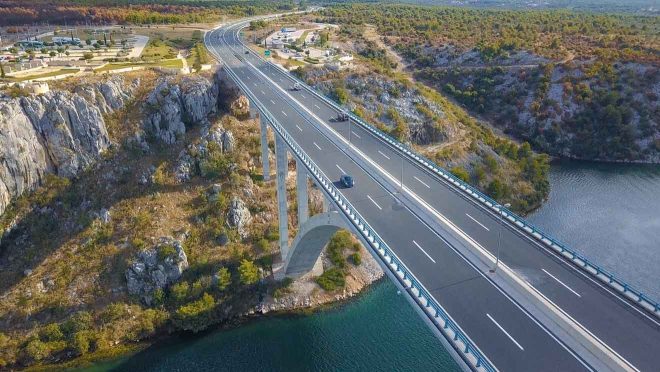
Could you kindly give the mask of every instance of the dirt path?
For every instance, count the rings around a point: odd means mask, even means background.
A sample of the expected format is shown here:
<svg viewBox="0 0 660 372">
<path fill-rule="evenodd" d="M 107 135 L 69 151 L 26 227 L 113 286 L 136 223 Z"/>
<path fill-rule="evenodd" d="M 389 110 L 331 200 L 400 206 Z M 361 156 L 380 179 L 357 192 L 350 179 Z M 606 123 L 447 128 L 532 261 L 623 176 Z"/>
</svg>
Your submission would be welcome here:
<svg viewBox="0 0 660 372">
<path fill-rule="evenodd" d="M 376 27 L 372 25 L 365 25 L 365 30 L 363 35 L 365 39 L 373 42 L 380 48 L 385 49 L 387 56 L 397 63 L 395 71 L 399 72 L 403 72 L 407 65 L 403 58 L 391 48 L 391 46 L 385 44 L 382 40 L 380 36 L 377 32 Z"/>
</svg>

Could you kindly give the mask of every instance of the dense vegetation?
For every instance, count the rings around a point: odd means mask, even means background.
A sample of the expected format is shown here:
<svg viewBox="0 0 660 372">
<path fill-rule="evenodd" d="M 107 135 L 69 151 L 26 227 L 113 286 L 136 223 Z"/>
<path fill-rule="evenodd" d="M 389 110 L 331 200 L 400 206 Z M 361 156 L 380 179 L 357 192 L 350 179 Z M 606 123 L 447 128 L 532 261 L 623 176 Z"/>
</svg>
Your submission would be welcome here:
<svg viewBox="0 0 660 372">
<path fill-rule="evenodd" d="M 409 46 L 433 45 L 446 42 L 467 47 L 476 47 L 494 56 L 507 50 L 525 49 L 547 57 L 563 57 L 568 50 L 578 56 L 590 56 L 601 51 L 611 58 L 644 59 L 657 60 L 658 41 L 655 36 L 660 32 L 660 24 L 656 17 L 583 13 L 563 11 L 533 11 L 487 10 L 445 7 L 425 7 L 405 5 L 388 5 L 372 6 L 359 4 L 329 7 L 321 13 L 327 21 L 343 25 L 360 27 L 366 24 L 375 24 L 380 35 L 391 38 L 392 43 L 402 49 Z M 410 55 L 412 60 L 416 55 Z"/>
<path fill-rule="evenodd" d="M 363 34 L 367 23 L 375 25 L 384 44 L 389 45 L 406 61 L 408 70 L 418 79 L 451 97 L 468 109 L 513 136 L 530 142 L 535 149 L 554 155 L 599 160 L 660 162 L 660 113 L 658 105 L 660 49 L 657 36 L 660 31 L 660 24 L 657 17 L 560 11 L 519 11 L 397 5 L 374 6 L 361 4 L 332 6 L 321 12 L 323 20 L 340 23 L 340 34 L 357 40 Z M 389 71 L 397 67 L 384 56 L 383 50 L 366 43 L 357 53 L 373 61 L 380 70 Z"/>
<path fill-rule="evenodd" d="M 114 0 L 110 2 L 101 0 L 62 0 L 58 1 L 34 0 L 29 2 L 18 0 L 0 0 L 0 17 L 3 21 L 3 25 L 21 25 L 37 23 L 84 24 L 88 23 L 103 24 L 149 24 L 211 22 L 220 20 L 222 16 L 248 16 L 278 11 L 294 10 L 296 6 L 292 1 L 244 0 L 212 0 L 196 1 L 178 0 L 160 1 L 156 2 L 144 0 Z"/>
</svg>

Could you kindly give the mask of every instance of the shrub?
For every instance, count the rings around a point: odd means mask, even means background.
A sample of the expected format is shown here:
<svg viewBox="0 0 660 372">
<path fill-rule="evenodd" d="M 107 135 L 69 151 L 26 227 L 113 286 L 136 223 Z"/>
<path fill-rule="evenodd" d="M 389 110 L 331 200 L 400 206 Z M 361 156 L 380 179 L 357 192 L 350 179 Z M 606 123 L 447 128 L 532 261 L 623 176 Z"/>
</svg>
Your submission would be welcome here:
<svg viewBox="0 0 660 372">
<path fill-rule="evenodd" d="M 357 252 L 354 253 L 349 256 L 352 262 L 355 266 L 359 266 L 361 263 L 361 255 Z"/>
<path fill-rule="evenodd" d="M 90 349 L 92 340 L 93 339 L 92 335 L 90 331 L 79 331 L 74 334 L 73 339 L 70 346 L 78 355 L 83 355 L 87 353 Z"/>
<path fill-rule="evenodd" d="M 177 252 L 175 247 L 169 244 L 167 244 L 159 246 L 158 251 L 158 256 L 161 261 L 166 259 L 166 258 L 175 256 Z"/>
<path fill-rule="evenodd" d="M 101 321 L 107 324 L 122 318 L 127 312 L 126 309 L 126 305 L 122 303 L 113 303 L 108 305 L 101 315 Z"/>
<path fill-rule="evenodd" d="M 345 273 L 340 268 L 334 267 L 327 270 L 320 276 L 315 280 L 324 290 L 329 291 L 334 291 L 341 288 L 345 287 Z"/>
<path fill-rule="evenodd" d="M 259 275 L 257 267 L 253 262 L 243 258 L 239 267 L 240 282 L 245 285 L 251 285 L 255 283 L 259 280 Z"/>
<path fill-rule="evenodd" d="M 64 339 L 64 335 L 60 328 L 60 326 L 56 323 L 50 323 L 44 327 L 40 330 L 39 335 L 40 339 L 45 342 L 58 341 Z"/>
<path fill-rule="evenodd" d="M 491 181 L 487 188 L 487 193 L 493 198 L 497 200 L 502 198 L 505 197 L 508 192 L 506 185 L 499 180 L 497 179 L 493 179 L 495 180 Z"/>
<path fill-rule="evenodd" d="M 216 305 L 215 300 L 212 296 L 207 293 L 205 293 L 199 300 L 192 302 L 177 309 L 174 315 L 173 322 L 177 328 L 197 332 L 206 328 L 210 322 L 211 318 L 211 312 Z"/>
<path fill-rule="evenodd" d="M 218 270 L 217 275 L 217 287 L 222 291 L 223 291 L 228 288 L 231 283 L 231 275 L 227 267 L 223 267 Z"/>
<path fill-rule="evenodd" d="M 450 169 L 451 173 L 458 178 L 465 182 L 469 182 L 469 177 L 470 179 L 469 173 L 463 167 L 457 166 Z"/>
<path fill-rule="evenodd" d="M 67 336 L 71 336 L 78 332 L 90 329 L 92 326 L 93 321 L 92 316 L 89 312 L 85 311 L 81 311 L 76 313 L 60 326 L 63 333 Z"/>
<path fill-rule="evenodd" d="M 181 281 L 183 282 L 176 283 L 171 286 L 169 290 L 169 295 L 171 300 L 176 304 L 182 303 L 187 299 L 190 287 L 188 281 Z"/>
<path fill-rule="evenodd" d="M 47 345 L 43 342 L 38 339 L 34 339 L 27 344 L 24 350 L 26 355 L 32 360 L 39 361 L 50 355 L 50 351 Z"/>
<path fill-rule="evenodd" d="M 230 158 L 224 154 L 216 143 L 210 142 L 208 145 L 206 158 L 200 163 L 200 169 L 203 176 L 210 179 L 214 179 L 227 176 L 229 172 L 231 163 Z"/>
<path fill-rule="evenodd" d="M 159 307 L 163 305 L 164 303 L 165 298 L 165 294 L 162 288 L 157 288 L 153 293 L 153 304 L 154 306 Z"/>
</svg>

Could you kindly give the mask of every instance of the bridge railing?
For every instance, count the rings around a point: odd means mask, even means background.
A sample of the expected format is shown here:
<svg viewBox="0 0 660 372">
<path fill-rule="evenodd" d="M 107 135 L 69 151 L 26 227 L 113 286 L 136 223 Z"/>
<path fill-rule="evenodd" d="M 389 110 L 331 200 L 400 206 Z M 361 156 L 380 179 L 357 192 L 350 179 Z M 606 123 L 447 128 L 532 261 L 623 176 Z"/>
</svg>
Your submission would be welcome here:
<svg viewBox="0 0 660 372">
<path fill-rule="evenodd" d="M 419 154 L 409 146 L 395 139 L 341 106 L 332 99 L 322 94 L 297 77 L 289 73 L 284 74 L 300 84 L 308 91 L 329 104 L 334 108 L 348 113 L 351 118 L 362 127 L 395 148 L 423 168 L 445 180 L 481 204 L 508 220 L 537 241 L 549 247 L 574 263 L 588 273 L 642 306 L 660 319 L 660 303 L 641 292 L 608 270 L 603 268 L 558 240 L 554 238 L 520 216 L 509 210 L 491 198 L 438 165 L 424 156 Z M 267 63 L 283 72 L 280 67 L 269 61 Z"/>
<path fill-rule="evenodd" d="M 462 356 L 464 360 L 474 368 L 487 371 L 497 371 L 494 367 L 456 323 L 420 282 L 351 204 L 338 190 L 331 181 L 278 122 L 241 81 L 230 68 L 225 68 L 228 74 L 247 96 L 273 128 L 305 166 L 308 172 L 323 189 L 324 193 L 335 202 L 339 209 L 351 223 L 356 230 L 385 264 L 395 275 L 404 288 L 408 289 L 433 323 Z"/>
</svg>

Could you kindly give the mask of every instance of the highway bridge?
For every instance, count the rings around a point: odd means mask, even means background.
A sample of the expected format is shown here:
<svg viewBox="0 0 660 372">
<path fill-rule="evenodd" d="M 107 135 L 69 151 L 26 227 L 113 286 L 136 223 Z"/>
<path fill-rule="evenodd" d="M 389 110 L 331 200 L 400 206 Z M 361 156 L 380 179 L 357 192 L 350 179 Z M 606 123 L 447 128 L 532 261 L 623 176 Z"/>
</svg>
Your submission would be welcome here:
<svg viewBox="0 0 660 372">
<path fill-rule="evenodd" d="M 507 371 L 568 371 L 599 370 L 660 371 L 660 309 L 656 302 L 546 234 L 413 151 L 354 116 L 348 121 L 333 120 L 342 108 L 279 67 L 265 60 L 242 43 L 239 32 L 250 23 L 248 19 L 219 27 L 206 33 L 205 42 L 209 50 L 221 63 L 225 72 L 248 98 L 261 119 L 264 178 L 270 177 L 266 131 L 272 129 L 275 138 L 282 274 L 296 276 L 311 268 L 322 247 L 337 228 L 348 228 L 359 238 L 464 370 Z M 288 239 L 286 190 L 284 186 L 289 155 L 296 160 L 299 227 L 293 242 Z M 308 177 L 323 191 L 328 205 L 324 213 L 309 218 L 307 208 L 307 181 Z M 338 181 L 342 174 L 349 174 L 355 179 L 355 187 L 345 189 Z M 303 86 L 299 91 L 290 88 L 297 82 Z"/>
</svg>

